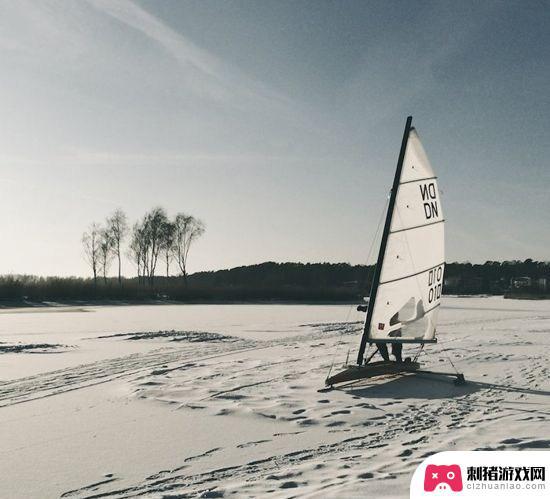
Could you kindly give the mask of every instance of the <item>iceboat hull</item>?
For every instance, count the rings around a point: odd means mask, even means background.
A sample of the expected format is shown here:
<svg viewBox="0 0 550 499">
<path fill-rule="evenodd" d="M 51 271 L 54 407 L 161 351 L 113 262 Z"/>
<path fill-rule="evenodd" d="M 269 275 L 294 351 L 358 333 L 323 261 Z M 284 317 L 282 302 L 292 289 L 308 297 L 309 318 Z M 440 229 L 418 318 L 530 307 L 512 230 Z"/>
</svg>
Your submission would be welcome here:
<svg viewBox="0 0 550 499">
<path fill-rule="evenodd" d="M 360 366 L 356 365 L 347 366 L 344 370 L 332 376 L 328 377 L 325 381 L 325 385 L 329 386 L 340 383 L 385 375 L 407 372 L 416 372 L 420 367 L 420 363 L 412 361 L 408 362 L 379 361 Z"/>
</svg>

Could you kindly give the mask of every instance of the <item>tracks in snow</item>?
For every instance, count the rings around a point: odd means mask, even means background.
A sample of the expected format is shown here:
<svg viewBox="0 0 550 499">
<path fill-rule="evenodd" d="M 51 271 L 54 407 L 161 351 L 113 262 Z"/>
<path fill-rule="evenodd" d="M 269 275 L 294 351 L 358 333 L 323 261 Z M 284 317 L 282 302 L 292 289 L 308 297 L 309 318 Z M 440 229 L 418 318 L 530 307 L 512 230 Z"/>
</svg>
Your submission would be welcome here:
<svg viewBox="0 0 550 499">
<path fill-rule="evenodd" d="M 138 483 L 118 488 L 99 487 L 92 492 L 88 486 L 80 489 L 78 497 L 90 499 L 106 498 L 155 497 L 172 497 L 185 498 L 198 497 L 213 490 L 221 491 L 227 487 L 244 493 L 244 488 L 251 487 L 250 495 L 255 496 L 253 488 L 266 483 L 273 483 L 274 487 L 283 489 L 290 487 L 289 480 L 294 478 L 299 480 L 304 471 L 316 466 L 333 468 L 358 480 L 387 476 L 384 464 L 374 464 L 373 456 L 380 455 L 382 463 L 389 454 L 395 454 L 394 459 L 402 463 L 403 473 L 408 473 L 427 454 L 433 453 L 435 442 L 442 446 L 441 441 L 448 429 L 462 425 L 473 425 L 475 420 L 488 415 L 495 416 L 495 411 L 489 407 L 492 396 L 490 390 L 467 394 L 457 399 L 447 399 L 417 404 L 405 404 L 397 402 L 384 403 L 385 415 L 364 422 L 354 428 L 352 433 L 342 433 L 343 439 L 334 443 L 318 445 L 236 465 L 217 468 L 201 473 L 190 473 L 186 465 L 155 474 Z M 351 392 L 347 413 L 359 411 L 365 401 L 353 399 Z M 197 458 L 208 458 L 212 450 Z M 369 456 L 369 462 L 365 463 L 365 456 Z M 334 471 L 326 471 L 330 474 L 339 474 Z M 242 447 L 247 444 L 241 444 L 236 447 Z M 392 413 L 391 406 L 396 407 Z M 253 442 L 260 444 L 265 441 Z"/>
<path fill-rule="evenodd" d="M 112 358 L 8 381 L 0 382 L 0 408 L 7 406 L 83 388 L 138 374 L 151 369 L 158 370 L 153 374 L 161 374 L 184 367 L 187 362 L 200 361 L 215 357 L 253 349 L 267 348 L 277 345 L 329 337 L 344 333 L 353 335 L 357 330 L 357 323 L 328 323 L 311 325 L 316 328 L 309 334 L 266 341 L 258 341 L 233 337 L 222 336 L 220 341 L 190 342 L 171 342 L 165 347 L 146 353 L 138 353 L 116 358 Z"/>
<path fill-rule="evenodd" d="M 223 342 L 218 343 L 210 342 L 201 345 L 199 354 L 197 355 L 198 343 L 184 345 L 178 344 L 176 348 L 161 348 L 145 354 L 141 353 L 99 361 L 0 383 L 0 408 L 11 405 L 58 394 L 111 381 L 120 378 L 138 374 L 144 371 L 158 368 L 160 373 L 164 370 L 176 369 L 180 366 L 170 368 L 169 364 L 201 360 L 256 348 L 263 346 L 256 341 L 239 339 L 231 343 Z"/>
</svg>

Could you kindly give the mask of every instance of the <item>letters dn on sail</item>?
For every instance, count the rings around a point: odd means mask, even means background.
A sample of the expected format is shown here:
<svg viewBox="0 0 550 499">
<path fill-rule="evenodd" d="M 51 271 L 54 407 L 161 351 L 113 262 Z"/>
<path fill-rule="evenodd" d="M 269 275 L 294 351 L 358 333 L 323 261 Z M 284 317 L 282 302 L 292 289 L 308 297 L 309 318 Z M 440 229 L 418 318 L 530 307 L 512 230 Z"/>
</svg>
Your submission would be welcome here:
<svg viewBox="0 0 550 499">
<path fill-rule="evenodd" d="M 428 184 L 424 184 L 419 186 L 422 198 L 424 202 L 424 211 L 426 219 L 437 218 L 439 215 L 438 211 L 437 194 L 437 190 L 434 183 L 432 182 Z"/>
<path fill-rule="evenodd" d="M 429 271 L 428 276 L 428 284 L 429 288 L 428 299 L 429 303 L 439 299 L 441 295 L 442 287 L 443 268 L 444 267 L 440 266 L 436 268 Z"/>
</svg>

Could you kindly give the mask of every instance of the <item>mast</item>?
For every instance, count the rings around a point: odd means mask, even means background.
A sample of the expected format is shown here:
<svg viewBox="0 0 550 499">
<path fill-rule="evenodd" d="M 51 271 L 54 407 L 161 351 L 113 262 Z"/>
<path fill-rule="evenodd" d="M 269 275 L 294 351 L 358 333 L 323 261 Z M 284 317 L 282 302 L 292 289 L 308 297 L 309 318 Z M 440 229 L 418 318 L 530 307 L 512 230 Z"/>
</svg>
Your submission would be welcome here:
<svg viewBox="0 0 550 499">
<path fill-rule="evenodd" d="M 387 242 L 390 231 L 393 213 L 402 171 L 403 163 L 412 121 L 412 116 L 408 116 L 407 118 L 397 165 L 392 188 L 380 247 L 369 299 L 368 309 L 363 334 L 361 340 L 357 361 L 358 366 L 363 364 L 363 357 L 368 339 L 376 297 L 378 289 L 383 261 L 386 249 Z"/>
</svg>

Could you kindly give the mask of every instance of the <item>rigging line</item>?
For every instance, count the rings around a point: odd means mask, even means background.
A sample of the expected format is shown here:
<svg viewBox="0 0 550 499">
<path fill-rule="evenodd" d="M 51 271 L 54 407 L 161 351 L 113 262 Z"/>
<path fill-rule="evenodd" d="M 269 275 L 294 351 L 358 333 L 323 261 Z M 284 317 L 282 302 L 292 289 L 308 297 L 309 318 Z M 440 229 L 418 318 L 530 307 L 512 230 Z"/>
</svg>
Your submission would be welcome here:
<svg viewBox="0 0 550 499">
<path fill-rule="evenodd" d="M 367 266 L 372 253 L 376 239 L 380 230 L 381 224 L 384 217 L 386 213 L 389 202 L 389 196 L 387 196 L 386 201 L 380 214 L 376 230 L 374 235 L 371 241 L 371 244 L 367 256 L 366 262 Z M 332 357 L 331 363 L 327 377 L 330 377 L 334 364 L 336 355 L 338 352 L 340 347 L 344 329 L 342 329 Z M 353 305 L 349 305 L 347 315 L 345 322 L 348 322 L 351 311 Z M 361 289 L 365 287 L 367 279 L 367 276 L 364 283 L 361 285 Z"/>
<path fill-rule="evenodd" d="M 371 244 L 367 256 L 367 257 L 365 262 L 367 266 L 369 261 L 372 254 L 373 248 L 378 236 L 382 222 L 385 218 L 384 215 L 386 214 L 389 202 L 389 196 L 388 196 L 382 210 L 380 215 L 375 233 L 371 241 Z M 365 288 L 369 276 L 367 276 L 361 286 L 361 288 Z M 373 270 L 375 270 L 378 263 L 379 262 L 375 262 L 373 266 Z"/>
<path fill-rule="evenodd" d="M 422 352 L 424 348 L 425 344 L 421 344 L 420 348 L 419 349 L 414 357 L 413 362 L 416 362 L 418 358 Z"/>
<path fill-rule="evenodd" d="M 367 254 L 367 258 L 366 262 L 368 265 L 368 262 L 372 253 L 373 247 L 380 229 L 382 221 L 383 220 L 387 210 L 389 202 L 389 196 L 388 196 L 385 203 L 381 213 L 379 219 L 375 233 L 370 246 L 369 250 Z"/>
<path fill-rule="evenodd" d="M 345 331 L 345 327 L 342 327 L 338 340 L 337 344 L 332 356 L 331 363 L 327 376 L 327 378 L 330 377 L 334 364 L 336 356 L 339 350 L 342 340 L 343 335 Z M 351 313 L 352 304 L 348 308 L 348 312 L 345 320 L 344 323 L 348 324 L 349 317 Z"/>
<path fill-rule="evenodd" d="M 443 342 L 439 341 L 440 350 L 447 358 L 452 367 L 455 371 L 456 374 L 460 374 L 458 370 L 452 361 L 452 360 L 447 352 L 447 349 L 443 349 Z"/>
</svg>

